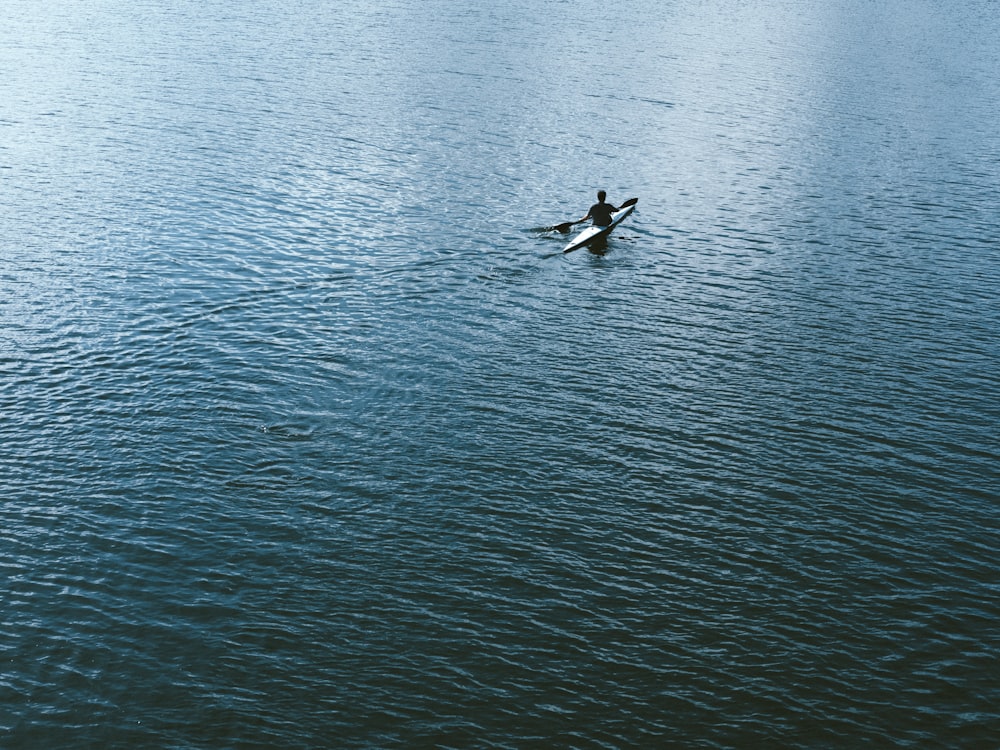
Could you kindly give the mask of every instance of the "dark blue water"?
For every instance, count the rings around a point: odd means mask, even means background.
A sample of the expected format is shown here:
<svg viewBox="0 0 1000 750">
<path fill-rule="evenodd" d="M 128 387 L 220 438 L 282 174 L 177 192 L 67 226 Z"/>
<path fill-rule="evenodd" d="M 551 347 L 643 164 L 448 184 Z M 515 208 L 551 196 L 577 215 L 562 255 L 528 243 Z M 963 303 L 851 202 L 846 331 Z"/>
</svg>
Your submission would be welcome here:
<svg viewBox="0 0 1000 750">
<path fill-rule="evenodd" d="M 1000 742 L 1000 521 L 1000 238 L 1000 11 L 994 2 L 639 2 L 614 7 L 588 2 L 423 3 L 111 2 L 7 0 L 0 14 L 0 747 L 10 748 L 631 747 L 996 747 Z M 581 217 L 602 187 L 613 203 L 638 195 L 639 207 L 601 254 L 559 252 L 567 237 L 537 228 Z"/>
</svg>

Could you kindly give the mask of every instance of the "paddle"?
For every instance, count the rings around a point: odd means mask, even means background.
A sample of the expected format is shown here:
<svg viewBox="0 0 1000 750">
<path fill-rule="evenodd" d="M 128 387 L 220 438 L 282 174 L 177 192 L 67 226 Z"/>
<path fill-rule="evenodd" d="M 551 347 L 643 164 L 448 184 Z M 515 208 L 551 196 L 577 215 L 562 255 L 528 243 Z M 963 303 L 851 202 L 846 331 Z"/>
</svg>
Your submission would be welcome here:
<svg viewBox="0 0 1000 750">
<path fill-rule="evenodd" d="M 630 198 L 622 203 L 618 208 L 619 211 L 627 207 L 635 205 L 639 198 Z M 567 227 L 564 233 L 567 232 L 572 225 L 581 222 L 573 222 L 560 225 L 558 227 Z M 585 245 L 579 245 L 581 246 L 562 251 L 565 253 L 571 252 Z"/>
<path fill-rule="evenodd" d="M 574 222 L 565 222 L 553 227 L 554 230 L 560 233 L 565 234 L 569 232 L 572 226 L 581 223 L 587 219 L 582 219 Z M 621 204 L 618 210 L 636 204 L 639 198 L 630 198 Z"/>
</svg>

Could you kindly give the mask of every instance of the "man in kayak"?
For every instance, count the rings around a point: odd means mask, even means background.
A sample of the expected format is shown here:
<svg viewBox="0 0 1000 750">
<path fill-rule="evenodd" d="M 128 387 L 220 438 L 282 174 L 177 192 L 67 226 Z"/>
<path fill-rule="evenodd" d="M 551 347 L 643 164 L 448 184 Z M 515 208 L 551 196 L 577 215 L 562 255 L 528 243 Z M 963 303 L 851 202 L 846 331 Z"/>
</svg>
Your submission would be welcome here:
<svg viewBox="0 0 1000 750">
<path fill-rule="evenodd" d="M 594 226 L 609 226 L 612 222 L 612 213 L 619 209 L 613 205 L 605 202 L 606 194 L 605 190 L 599 190 L 597 194 L 598 202 L 591 206 L 586 216 L 574 223 L 581 223 L 591 218 Z"/>
</svg>

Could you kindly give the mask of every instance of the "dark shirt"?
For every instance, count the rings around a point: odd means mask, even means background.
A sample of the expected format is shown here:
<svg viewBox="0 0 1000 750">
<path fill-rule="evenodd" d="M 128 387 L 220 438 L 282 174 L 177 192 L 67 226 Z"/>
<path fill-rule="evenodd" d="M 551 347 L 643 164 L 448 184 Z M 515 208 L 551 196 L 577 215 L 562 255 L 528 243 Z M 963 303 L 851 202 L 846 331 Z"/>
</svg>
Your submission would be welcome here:
<svg viewBox="0 0 1000 750">
<path fill-rule="evenodd" d="M 611 214 L 618 209 L 611 204 L 604 202 L 593 204 L 588 213 L 592 220 L 594 225 L 599 226 L 609 226 L 612 222 Z"/>
</svg>

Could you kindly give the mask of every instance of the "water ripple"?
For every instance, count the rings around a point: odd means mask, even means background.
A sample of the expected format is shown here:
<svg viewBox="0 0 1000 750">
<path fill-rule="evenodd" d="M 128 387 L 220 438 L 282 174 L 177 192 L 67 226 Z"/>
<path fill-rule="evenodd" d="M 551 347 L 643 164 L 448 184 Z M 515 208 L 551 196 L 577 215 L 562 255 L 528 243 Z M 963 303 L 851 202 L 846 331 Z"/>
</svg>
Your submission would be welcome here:
<svg viewBox="0 0 1000 750">
<path fill-rule="evenodd" d="M 982 2 L 944 12 L 928 6 L 794 7 L 785 2 L 669 9 L 648 1 L 610 19 L 587 46 L 553 43 L 552 28 L 584 28 L 593 8 L 522 2 L 444 12 L 403 1 L 378 7 L 238 6 L 97 8 L 36 8 L 16 0 L 0 36 L 10 86 L 0 105 L 0 168 L 8 188 L 0 215 L 0 570 L 4 574 L 0 735 L 4 747 L 512 747 L 797 746 L 982 747 L 997 735 L 996 491 L 1000 478 L 995 219 L 1000 147 L 989 105 L 997 93 L 996 15 Z M 642 200 L 603 255 L 559 252 L 565 236 L 526 229 L 580 216 L 597 186 Z"/>
</svg>

